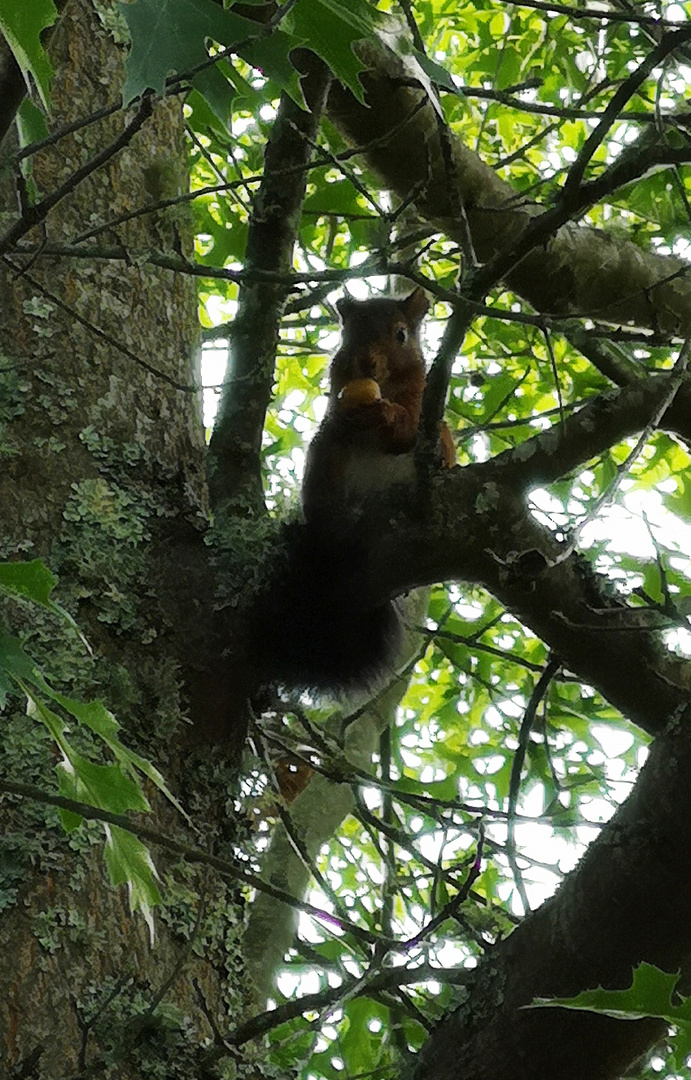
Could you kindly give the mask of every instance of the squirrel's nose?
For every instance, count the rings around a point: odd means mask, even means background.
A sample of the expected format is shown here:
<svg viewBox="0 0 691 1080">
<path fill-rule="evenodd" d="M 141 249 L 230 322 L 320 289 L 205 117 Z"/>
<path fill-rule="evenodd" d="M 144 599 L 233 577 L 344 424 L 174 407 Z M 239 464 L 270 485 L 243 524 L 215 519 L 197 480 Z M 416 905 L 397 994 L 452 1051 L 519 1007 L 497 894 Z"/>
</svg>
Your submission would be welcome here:
<svg viewBox="0 0 691 1080">
<path fill-rule="evenodd" d="M 357 378 L 372 378 L 376 376 L 377 372 L 377 353 L 375 347 L 368 347 L 358 351 L 353 363 L 354 375 Z"/>
</svg>

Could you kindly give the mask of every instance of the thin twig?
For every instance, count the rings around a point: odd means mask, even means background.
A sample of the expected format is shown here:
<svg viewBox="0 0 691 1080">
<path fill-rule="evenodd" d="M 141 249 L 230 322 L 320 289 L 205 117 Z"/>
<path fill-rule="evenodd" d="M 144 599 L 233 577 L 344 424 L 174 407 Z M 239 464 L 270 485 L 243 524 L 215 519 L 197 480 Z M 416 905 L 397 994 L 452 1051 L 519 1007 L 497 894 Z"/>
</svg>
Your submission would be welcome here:
<svg viewBox="0 0 691 1080">
<path fill-rule="evenodd" d="M 568 173 L 563 188 L 563 196 L 567 201 L 573 191 L 579 188 L 587 166 L 597 149 L 601 144 L 624 106 L 658 65 L 676 49 L 691 39 L 691 29 L 685 28 L 667 33 L 656 46 L 631 73 L 617 89 L 603 112 L 600 120 L 583 145 Z"/>
<path fill-rule="evenodd" d="M 460 907 L 467 899 L 471 892 L 472 886 L 479 876 L 482 870 L 482 859 L 484 844 L 484 827 L 481 820 L 478 824 L 478 840 L 475 858 L 461 887 L 455 897 L 450 900 L 438 914 L 431 919 L 417 934 L 403 942 L 400 947 L 407 951 L 412 949 L 416 946 L 449 918 L 456 917 Z"/>
<path fill-rule="evenodd" d="M 48 290 L 31 275 L 27 273 L 10 258 L 3 256 L 2 261 L 11 269 L 26 279 L 32 286 L 52 303 L 65 312 L 97 338 L 104 341 L 157 378 L 167 383 L 177 390 L 187 393 L 197 393 L 200 388 L 198 385 L 182 383 L 152 365 L 141 357 L 130 350 L 115 338 L 82 316 L 73 308 L 60 299 L 57 295 Z"/>
<path fill-rule="evenodd" d="M 0 240 L 0 254 L 12 249 L 23 236 L 46 218 L 49 212 L 64 198 L 75 190 L 82 182 L 105 164 L 129 143 L 151 115 L 153 108 L 153 97 L 148 93 L 142 98 L 135 115 L 119 135 L 111 143 L 73 172 L 65 182 L 33 206 L 27 207 L 21 217 L 11 226 Z"/>
<path fill-rule="evenodd" d="M 602 10 L 551 2 L 551 0 L 520 0 L 520 6 L 557 14 L 564 14 L 576 19 L 590 19 L 607 22 L 624 22 L 672 30 L 678 27 L 678 23 L 667 21 L 658 17 L 639 14 L 630 11 L 619 13 L 610 9 Z"/>
<path fill-rule="evenodd" d="M 112 824 L 136 836 L 143 841 L 173 852 L 191 863 L 199 863 L 213 867 L 224 877 L 243 882 L 247 885 L 305 913 L 320 921 L 350 933 L 355 937 L 373 945 L 380 940 L 382 936 L 290 895 L 284 890 L 262 880 L 259 876 L 228 860 L 214 855 L 200 848 L 180 842 L 150 827 L 133 822 L 128 816 L 115 813 L 53 793 L 45 791 L 37 786 L 0 779 L 0 791 L 15 795 L 67 810 L 86 819 Z"/>
<path fill-rule="evenodd" d="M 250 1040 L 254 1039 L 300 1015 L 333 1005 L 345 990 L 342 982 L 338 987 L 326 987 L 322 990 L 288 1001 L 252 1018 L 240 1026 L 226 1040 L 234 1046 L 239 1046 Z M 416 984 L 431 980 L 452 985 L 466 985 L 473 977 L 467 968 L 443 969 L 424 964 L 416 968 L 402 967 L 388 967 L 373 977 L 366 989 L 367 994 L 395 988 L 408 984 Z M 346 982 L 345 991 L 350 990 L 357 980 L 353 977 Z"/>
<path fill-rule="evenodd" d="M 513 757 L 509 788 L 506 850 L 520 897 L 526 914 L 531 910 L 520 870 L 516 860 L 515 831 L 516 815 L 522 770 L 528 747 L 530 736 L 538 706 L 544 698 L 553 679 L 561 666 L 561 660 L 557 657 L 551 656 L 534 688 L 524 713 L 519 732 L 518 745 Z"/>
<path fill-rule="evenodd" d="M 660 421 L 672 404 L 684 380 L 691 347 L 691 340 L 686 338 L 670 376 L 669 384 L 663 398 L 656 408 L 648 423 L 641 432 L 634 447 L 623 461 L 617 466 L 613 479 L 595 502 L 588 514 L 581 520 L 572 532 L 567 543 L 553 562 L 555 566 L 571 557 L 576 547 L 578 539 L 586 525 L 595 520 L 600 512 L 611 500 L 618 489 L 624 477 L 638 457 L 654 431 L 658 428 Z"/>
</svg>

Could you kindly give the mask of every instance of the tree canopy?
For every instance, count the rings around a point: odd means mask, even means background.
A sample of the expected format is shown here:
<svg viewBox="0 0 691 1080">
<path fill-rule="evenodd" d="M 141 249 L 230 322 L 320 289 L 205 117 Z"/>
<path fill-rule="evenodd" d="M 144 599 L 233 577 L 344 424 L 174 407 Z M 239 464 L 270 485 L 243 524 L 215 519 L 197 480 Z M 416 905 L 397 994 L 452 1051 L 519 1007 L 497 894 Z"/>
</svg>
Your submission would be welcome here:
<svg viewBox="0 0 691 1080">
<path fill-rule="evenodd" d="M 4 326 L 0 449 L 7 464 L 4 495 L 20 508 L 44 466 L 17 465 L 74 445 L 82 456 L 54 475 L 55 507 L 9 516 L 1 570 L 0 696 L 20 734 L 39 723 L 57 759 L 8 757 L 0 792 L 19 816 L 35 803 L 60 810 L 62 825 L 78 838 L 92 817 L 106 828 L 106 871 L 155 931 L 158 909 L 199 955 L 204 888 L 186 876 L 195 866 L 245 889 L 245 1001 L 219 999 L 188 1027 L 189 995 L 164 982 L 136 1007 L 185 1032 L 199 1076 L 398 1077 L 473 1080 L 689 1076 L 690 790 L 691 384 L 689 380 L 691 189 L 689 5 L 477 0 L 303 0 L 222 4 L 209 0 L 138 0 L 121 4 L 1 2 L 0 125 L 3 141 L 2 288 L 26 323 Z M 305 448 L 323 414 L 329 361 L 338 340 L 337 297 L 399 294 L 422 285 L 433 302 L 423 335 L 430 368 L 420 431 L 420 483 L 373 530 L 363 587 L 374 596 L 414 595 L 403 671 L 377 694 L 338 704 L 260 685 L 272 659 L 252 656 L 247 620 L 281 546 L 275 522 L 296 515 Z M 220 809 L 237 824 L 227 848 L 205 843 L 205 810 L 184 768 L 189 746 L 216 743 L 241 775 L 205 780 Z M 74 355 L 58 350 L 61 382 L 31 381 L 31 357 L 44 359 L 56 312 L 74 335 Z M 456 444 L 458 467 L 440 472 L 426 456 L 442 412 Z M 73 88 L 89 82 L 89 34 L 98 35 L 109 58 L 88 111 Z M 155 663 L 127 678 L 99 675 L 100 656 L 124 669 L 150 646 Z M 78 1053 L 63 1075 L 131 1067 Z M 126 411 L 151 391 L 147 423 L 127 431 Z M 6 835 L 6 907 L 21 889 Z M 173 696 L 182 723 L 168 741 L 159 720 Z M 130 377 L 134 389 L 116 424 L 106 412 Z M 5 1037 L 10 1065 L 28 1069 L 29 1052 Z M 67 400 L 93 401 L 72 433 Z M 150 858 L 186 868 L 159 881 Z M 51 649 L 68 635 L 74 655 L 59 663 Z M 156 696 L 156 738 L 140 718 Z M 91 533 L 118 549 L 111 569 Z M 209 448 L 203 446 L 198 345 Z M 113 364 L 98 374 L 91 340 Z M 159 1075 L 175 1080 L 177 1065 L 162 1056 Z M 149 337 L 132 330 L 139 301 Z M 157 611 L 143 627 L 140 595 Z M 133 551 L 150 553 L 150 566 L 131 563 Z"/>
</svg>

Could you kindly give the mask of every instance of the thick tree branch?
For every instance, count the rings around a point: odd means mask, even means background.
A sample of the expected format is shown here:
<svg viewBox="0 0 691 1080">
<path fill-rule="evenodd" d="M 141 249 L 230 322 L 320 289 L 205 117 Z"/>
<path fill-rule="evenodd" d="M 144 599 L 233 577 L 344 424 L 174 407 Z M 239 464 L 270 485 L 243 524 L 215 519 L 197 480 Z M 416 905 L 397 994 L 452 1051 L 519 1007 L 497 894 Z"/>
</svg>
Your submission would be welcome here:
<svg viewBox="0 0 691 1080">
<path fill-rule="evenodd" d="M 560 315 L 584 313 L 615 323 L 633 323 L 667 335 L 685 333 L 691 324 L 691 277 L 688 264 L 676 258 L 657 255 L 595 229 L 568 223 L 543 247 L 531 251 L 505 276 L 508 285 L 540 311 Z M 332 84 L 328 105 L 329 116 L 351 142 L 370 146 L 363 156 L 387 186 L 405 200 L 416 186 L 422 186 L 414 202 L 422 216 L 435 223 L 447 236 L 461 243 L 462 226 L 455 218 L 432 106 L 422 93 L 400 84 L 402 70 L 396 59 L 382 48 L 368 47 L 363 55 L 372 68 L 363 78 L 368 107 L 361 106 L 341 84 Z M 543 207 L 525 201 L 457 139 L 453 141 L 455 168 L 478 259 L 485 263 L 517 243 L 534 218 L 543 214 Z M 403 133 L 387 142 L 387 134 L 403 122 Z"/>
<path fill-rule="evenodd" d="M 525 493 L 538 486 L 554 482 L 623 440 L 644 430 L 676 385 L 679 376 L 671 373 L 640 376 L 621 389 L 604 392 L 544 432 L 499 455 L 492 460 L 492 467 L 503 471 L 502 483 L 514 485 L 515 490 Z M 681 434 L 689 429 L 689 415 L 691 408 L 691 378 L 687 375 L 660 423 L 665 430 Z"/>
<path fill-rule="evenodd" d="M 564 664 L 651 735 L 661 732 L 671 714 L 687 701 L 691 680 L 691 665 L 664 649 L 653 629 L 661 624 L 659 613 L 628 605 L 578 553 L 564 558 L 564 545 L 530 513 L 523 498 L 494 462 L 441 472 L 434 479 L 432 489 L 421 497 L 413 491 L 405 511 L 397 513 L 385 505 L 372 515 L 371 555 L 359 581 L 353 583 L 354 593 L 370 599 L 398 594 L 417 585 L 456 580 L 482 584 L 548 645 Z"/>
<path fill-rule="evenodd" d="M 231 329 L 231 355 L 210 447 L 209 485 L 212 503 L 217 508 L 230 502 L 257 511 L 263 506 L 260 453 L 265 414 L 271 395 L 280 316 L 289 288 L 280 279 L 273 284 L 267 281 L 244 284 L 239 296 L 238 312 Z M 299 57 L 305 74 L 305 90 L 312 111 L 303 110 L 284 92 L 266 149 L 264 175 L 253 204 L 245 260 L 247 268 L 287 275 L 290 271 L 306 182 L 307 172 L 329 82 L 328 68 L 312 54 L 304 53 Z"/>
<path fill-rule="evenodd" d="M 424 1080 L 551 1080 L 616 1080 L 665 1032 L 665 1024 L 651 1020 L 627 1022 L 566 1010 L 524 1010 L 534 997 L 565 996 L 600 985 L 621 989 L 630 984 L 632 967 L 644 960 L 672 973 L 681 968 L 687 981 L 691 952 L 691 930 L 686 909 L 691 880 L 691 862 L 678 857 L 691 843 L 691 719 L 688 708 L 679 710 L 655 745 L 631 796 L 597 838 L 555 896 L 522 923 L 506 940 L 498 944 L 479 968 L 477 983 L 461 1009 L 447 1016 L 424 1047 L 412 1075 Z"/>
</svg>

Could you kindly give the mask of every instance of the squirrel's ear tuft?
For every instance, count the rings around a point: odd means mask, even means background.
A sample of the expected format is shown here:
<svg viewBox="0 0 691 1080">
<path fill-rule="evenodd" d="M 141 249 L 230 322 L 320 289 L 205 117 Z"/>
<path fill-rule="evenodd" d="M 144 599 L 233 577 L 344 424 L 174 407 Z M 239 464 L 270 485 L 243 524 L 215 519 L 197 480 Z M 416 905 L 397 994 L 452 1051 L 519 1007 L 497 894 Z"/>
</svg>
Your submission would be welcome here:
<svg viewBox="0 0 691 1080">
<path fill-rule="evenodd" d="M 337 310 L 342 321 L 345 321 L 352 313 L 358 301 L 348 294 L 347 294 L 337 300 L 335 304 Z"/>
<path fill-rule="evenodd" d="M 429 300 L 423 288 L 418 286 L 407 296 L 400 303 L 406 317 L 411 326 L 417 327 L 428 311 L 430 306 Z"/>
</svg>

